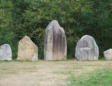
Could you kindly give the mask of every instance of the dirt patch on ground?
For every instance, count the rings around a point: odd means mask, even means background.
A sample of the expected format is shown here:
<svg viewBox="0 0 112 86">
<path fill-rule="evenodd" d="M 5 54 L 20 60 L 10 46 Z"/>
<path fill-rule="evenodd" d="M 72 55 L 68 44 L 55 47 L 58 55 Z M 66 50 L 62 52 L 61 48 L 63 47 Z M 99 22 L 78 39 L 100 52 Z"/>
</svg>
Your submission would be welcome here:
<svg viewBox="0 0 112 86">
<path fill-rule="evenodd" d="M 79 61 L 71 60 L 69 61 L 46 61 L 30 62 L 20 62 L 16 61 L 8 62 L 0 62 L 0 86 L 65 86 L 68 82 L 69 84 L 68 78 L 70 74 L 70 73 L 75 74 L 73 75 L 77 77 L 82 74 L 86 74 L 90 72 L 94 71 L 98 69 L 102 69 L 111 67 L 112 66 L 112 62 L 110 61 Z"/>
</svg>

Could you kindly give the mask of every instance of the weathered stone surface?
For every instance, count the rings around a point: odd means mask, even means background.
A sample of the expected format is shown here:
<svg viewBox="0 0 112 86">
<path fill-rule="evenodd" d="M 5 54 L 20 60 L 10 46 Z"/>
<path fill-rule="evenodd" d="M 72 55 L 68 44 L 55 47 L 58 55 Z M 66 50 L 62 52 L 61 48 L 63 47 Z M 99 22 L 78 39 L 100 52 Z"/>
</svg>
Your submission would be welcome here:
<svg viewBox="0 0 112 86">
<path fill-rule="evenodd" d="M 2 44 L 4 45 L 0 46 L 0 60 L 8 60 L 8 61 L 12 60 L 12 51 L 10 45 L 6 44 Z"/>
<path fill-rule="evenodd" d="M 98 60 L 99 54 L 99 49 L 93 37 L 88 35 L 85 35 L 78 41 L 75 52 L 75 56 L 77 60 Z"/>
<path fill-rule="evenodd" d="M 59 21 L 54 20 L 52 21 L 51 22 L 47 27 L 45 33 L 46 31 L 45 40 L 44 55 L 45 60 L 65 60 L 66 59 L 67 51 L 67 45 L 65 33 L 63 28 L 61 27 L 60 26 L 58 22 Z"/>
<path fill-rule="evenodd" d="M 38 48 L 32 41 L 28 36 L 25 36 L 24 38 L 19 41 L 18 50 L 18 56 L 17 60 L 32 60 L 33 61 L 38 60 Z"/>
<path fill-rule="evenodd" d="M 104 56 L 105 60 L 112 60 L 112 49 L 107 49 L 109 50 L 104 51 Z"/>
</svg>

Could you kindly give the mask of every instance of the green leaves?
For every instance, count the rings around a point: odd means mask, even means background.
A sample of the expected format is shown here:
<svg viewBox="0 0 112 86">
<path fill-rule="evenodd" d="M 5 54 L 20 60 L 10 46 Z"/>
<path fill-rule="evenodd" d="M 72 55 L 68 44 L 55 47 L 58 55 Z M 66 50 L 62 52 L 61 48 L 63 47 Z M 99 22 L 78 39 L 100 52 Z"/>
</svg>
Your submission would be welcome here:
<svg viewBox="0 0 112 86">
<path fill-rule="evenodd" d="M 43 58 L 44 43 L 44 39 L 45 29 L 50 21 L 55 19 L 58 20 L 61 26 L 64 27 L 65 32 L 67 36 L 68 49 L 68 53 L 69 57 L 74 57 L 75 50 L 75 46 L 79 38 L 83 35 L 88 34 L 94 36 L 100 48 L 101 52 L 101 53 L 106 49 L 112 47 L 111 44 L 107 44 L 112 42 L 112 17 L 112 0 L 87 0 L 0 0 L 0 27 L 5 28 L 10 31 L 11 34 L 7 36 L 10 37 L 12 38 L 10 38 L 1 40 L 1 44 L 2 43 L 7 40 L 11 40 L 11 43 L 15 45 L 16 45 L 21 38 L 25 35 L 26 35 L 30 36 L 33 41 L 38 45 L 40 51 L 39 52 L 39 57 L 42 58 Z M 1 37 L 4 33 L 5 36 L 5 30 L 2 29 L 1 33 Z M 12 42 L 13 39 L 17 39 L 16 40 Z M 11 35 L 13 32 L 14 36 Z M 16 47 L 14 46 L 13 46 L 11 47 Z"/>
</svg>

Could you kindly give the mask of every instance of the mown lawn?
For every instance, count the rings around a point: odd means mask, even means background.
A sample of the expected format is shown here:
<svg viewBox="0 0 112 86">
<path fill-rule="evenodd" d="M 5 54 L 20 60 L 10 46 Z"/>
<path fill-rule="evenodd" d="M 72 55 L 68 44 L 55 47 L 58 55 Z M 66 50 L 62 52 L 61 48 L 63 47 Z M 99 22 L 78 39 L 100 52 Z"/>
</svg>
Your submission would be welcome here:
<svg viewBox="0 0 112 86">
<path fill-rule="evenodd" d="M 5 61 L 0 61 L 0 86 L 112 86 L 112 61 L 80 61 L 72 60 L 68 60 L 66 61 L 39 61 L 35 62 L 27 61 L 13 61 L 9 62 Z"/>
</svg>

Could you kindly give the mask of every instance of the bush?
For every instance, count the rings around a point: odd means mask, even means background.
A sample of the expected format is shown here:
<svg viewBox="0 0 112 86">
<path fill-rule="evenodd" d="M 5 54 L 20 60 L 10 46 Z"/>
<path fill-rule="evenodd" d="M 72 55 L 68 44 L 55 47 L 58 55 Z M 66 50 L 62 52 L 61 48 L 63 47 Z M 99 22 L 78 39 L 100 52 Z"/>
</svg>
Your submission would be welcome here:
<svg viewBox="0 0 112 86">
<path fill-rule="evenodd" d="M 99 45 L 100 51 L 100 55 L 102 55 L 102 52 L 106 49 L 111 48 L 112 36 L 111 34 L 112 30 L 112 4 L 111 6 L 112 0 L 68 0 L 64 1 L 66 0 L 0 0 L 1 1 L 0 6 L 0 13 L 5 13 L 2 15 L 0 15 L 0 18 L 3 23 L 0 23 L 1 24 L 0 26 L 10 29 L 11 32 L 15 34 L 15 38 L 18 42 L 23 36 L 27 35 L 30 36 L 33 41 L 38 45 L 39 49 L 39 58 L 43 58 L 44 56 L 44 39 L 45 29 L 48 24 L 50 21 L 55 19 L 58 20 L 61 26 L 64 27 L 67 38 L 68 52 L 68 58 L 73 58 L 75 53 L 75 47 L 77 42 L 80 38 L 82 36 L 86 34 L 91 35 L 95 38 L 98 45 Z M 15 45 L 17 45 L 17 42 L 14 42 L 10 41 Z M 9 39 L 12 40 L 13 38 Z M 14 46 L 11 47 L 15 48 Z"/>
<path fill-rule="evenodd" d="M 1 28 L 0 26 L 0 45 L 5 44 L 9 44 L 11 46 L 12 50 L 13 59 L 14 58 L 16 58 L 17 54 L 17 46 L 16 42 L 15 35 L 11 30 L 7 28 L 2 28 L 4 27 Z"/>
</svg>

